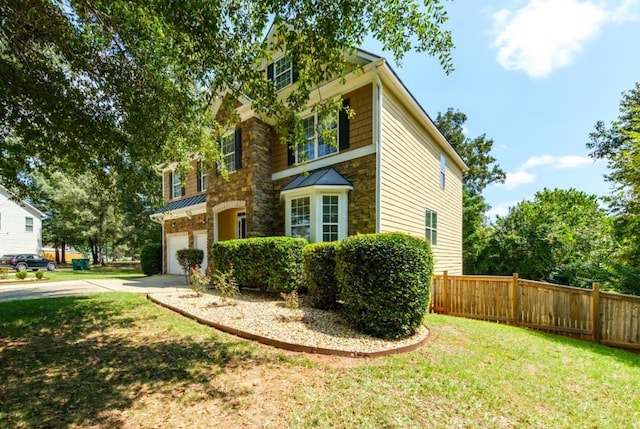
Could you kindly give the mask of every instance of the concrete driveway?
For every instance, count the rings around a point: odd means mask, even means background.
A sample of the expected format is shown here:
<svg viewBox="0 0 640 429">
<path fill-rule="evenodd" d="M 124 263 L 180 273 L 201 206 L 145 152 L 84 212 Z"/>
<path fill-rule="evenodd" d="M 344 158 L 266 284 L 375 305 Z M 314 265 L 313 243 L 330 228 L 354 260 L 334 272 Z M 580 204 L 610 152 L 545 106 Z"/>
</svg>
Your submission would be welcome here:
<svg viewBox="0 0 640 429">
<path fill-rule="evenodd" d="M 82 295 L 93 293 L 113 292 L 149 293 L 175 290 L 177 288 L 189 288 L 184 276 L 174 275 L 157 275 L 148 277 L 125 279 L 99 279 L 63 281 L 59 282 L 12 284 L 0 285 L 0 301 L 5 301 L 51 297 Z"/>
</svg>

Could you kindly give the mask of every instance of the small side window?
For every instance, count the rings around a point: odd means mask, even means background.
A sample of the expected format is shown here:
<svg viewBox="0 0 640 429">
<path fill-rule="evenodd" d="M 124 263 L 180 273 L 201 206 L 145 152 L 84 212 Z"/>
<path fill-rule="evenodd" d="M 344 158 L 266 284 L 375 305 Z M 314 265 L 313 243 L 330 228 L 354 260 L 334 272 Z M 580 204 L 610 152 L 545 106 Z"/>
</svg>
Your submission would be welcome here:
<svg viewBox="0 0 640 429">
<path fill-rule="evenodd" d="M 437 246 L 437 213 L 431 210 L 427 209 L 425 211 L 425 236 L 430 242 L 432 246 Z"/>
</svg>

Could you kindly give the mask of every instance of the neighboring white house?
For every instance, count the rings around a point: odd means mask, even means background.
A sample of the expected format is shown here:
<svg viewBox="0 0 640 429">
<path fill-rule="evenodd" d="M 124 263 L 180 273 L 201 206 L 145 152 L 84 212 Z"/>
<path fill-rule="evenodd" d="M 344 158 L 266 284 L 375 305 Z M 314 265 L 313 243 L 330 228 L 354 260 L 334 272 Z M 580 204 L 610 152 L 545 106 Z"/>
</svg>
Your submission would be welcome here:
<svg viewBox="0 0 640 429">
<path fill-rule="evenodd" d="M 11 199 L 11 193 L 5 188 L 0 185 L 0 255 L 20 253 L 32 253 L 41 254 L 42 248 L 42 219 L 44 215 L 41 211 L 24 201 L 17 202 Z"/>
</svg>

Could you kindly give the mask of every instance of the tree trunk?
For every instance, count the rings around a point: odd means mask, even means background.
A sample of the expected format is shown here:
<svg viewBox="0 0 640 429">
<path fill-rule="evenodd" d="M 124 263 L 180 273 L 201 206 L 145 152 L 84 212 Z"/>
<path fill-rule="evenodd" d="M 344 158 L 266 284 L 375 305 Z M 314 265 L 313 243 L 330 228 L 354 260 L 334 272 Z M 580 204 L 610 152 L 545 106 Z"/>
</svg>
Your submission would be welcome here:
<svg viewBox="0 0 640 429">
<path fill-rule="evenodd" d="M 92 258 L 93 262 L 94 265 L 98 265 L 100 262 L 99 248 L 98 247 L 97 240 L 93 239 L 94 238 L 89 238 L 88 240 L 92 254 Z"/>
<path fill-rule="evenodd" d="M 62 263 L 66 263 L 66 242 L 63 241 L 61 244 L 61 257 Z"/>
<path fill-rule="evenodd" d="M 60 253 L 59 244 L 57 243 L 55 243 L 55 256 L 56 264 L 60 265 Z"/>
</svg>

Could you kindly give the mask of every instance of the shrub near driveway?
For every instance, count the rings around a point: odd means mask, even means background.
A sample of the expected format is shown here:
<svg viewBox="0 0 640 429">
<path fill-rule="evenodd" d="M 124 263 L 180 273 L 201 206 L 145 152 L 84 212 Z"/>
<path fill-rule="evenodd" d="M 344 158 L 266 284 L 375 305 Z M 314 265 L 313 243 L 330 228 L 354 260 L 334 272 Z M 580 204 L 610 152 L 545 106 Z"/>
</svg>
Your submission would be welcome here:
<svg viewBox="0 0 640 429">
<path fill-rule="evenodd" d="M 429 241 L 399 233 L 383 233 L 352 236 L 339 243 L 336 250 L 336 273 L 340 296 L 345 302 L 347 317 L 354 326 L 367 334 L 382 338 L 395 339 L 409 336 L 415 333 L 420 325 L 427 308 L 429 296 L 429 289 L 433 272 L 433 260 Z"/>
<path fill-rule="evenodd" d="M 227 272 L 234 268 L 238 286 L 251 287 L 258 287 L 263 291 L 288 293 L 304 285 L 303 270 L 303 249 L 308 243 L 306 239 L 287 237 L 263 237 L 259 238 L 253 238 L 222 241 L 212 244 L 212 261 L 214 269 L 220 272 Z"/>
</svg>

